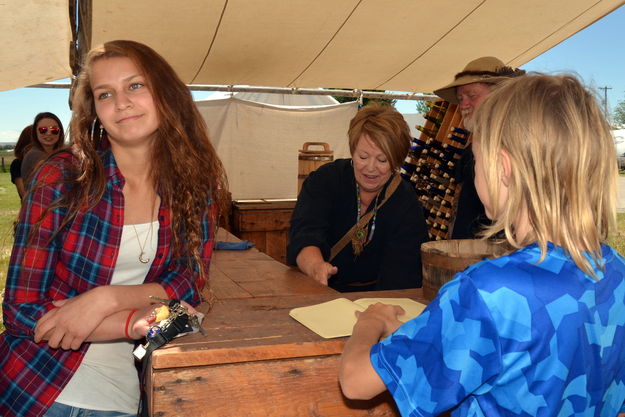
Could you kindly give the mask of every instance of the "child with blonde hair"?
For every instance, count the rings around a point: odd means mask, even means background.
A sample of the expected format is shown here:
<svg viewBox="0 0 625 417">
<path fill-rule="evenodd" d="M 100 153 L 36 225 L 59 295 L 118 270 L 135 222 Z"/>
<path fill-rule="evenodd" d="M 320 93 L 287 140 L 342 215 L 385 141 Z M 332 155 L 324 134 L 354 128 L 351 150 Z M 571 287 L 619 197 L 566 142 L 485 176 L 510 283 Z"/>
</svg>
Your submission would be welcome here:
<svg viewBox="0 0 625 417">
<path fill-rule="evenodd" d="M 422 315 L 402 325 L 397 319 L 400 307 L 378 304 L 361 313 L 343 353 L 340 368 L 340 383 L 347 398 L 370 398 L 388 388 L 404 416 L 429 416 L 453 409 L 452 416 L 614 416 L 625 410 L 625 260 L 604 242 L 614 226 L 617 171 L 613 141 L 609 127 L 595 99 L 574 76 L 529 75 L 503 82 L 483 103 L 475 116 L 473 147 L 477 190 L 492 224 L 484 233 L 485 238 L 502 231 L 516 250 L 503 257 L 479 262 L 462 272 L 444 286 Z"/>
</svg>

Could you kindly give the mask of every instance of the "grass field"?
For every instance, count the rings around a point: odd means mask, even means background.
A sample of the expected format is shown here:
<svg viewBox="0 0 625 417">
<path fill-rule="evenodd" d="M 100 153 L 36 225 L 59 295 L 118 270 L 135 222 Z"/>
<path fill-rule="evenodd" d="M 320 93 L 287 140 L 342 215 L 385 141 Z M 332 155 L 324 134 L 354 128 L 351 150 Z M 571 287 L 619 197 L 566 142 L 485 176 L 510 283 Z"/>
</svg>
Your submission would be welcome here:
<svg viewBox="0 0 625 417">
<path fill-rule="evenodd" d="M 15 186 L 11 183 L 9 172 L 3 172 L 0 168 L 0 299 L 4 290 L 8 265 L 13 239 L 12 229 L 20 207 L 20 201 Z M 625 254 L 625 213 L 618 214 L 618 232 L 613 235 L 609 241 L 610 245 L 614 247 L 620 254 Z M 0 333 L 4 329 L 0 315 Z"/>
<path fill-rule="evenodd" d="M 18 214 L 21 203 L 15 187 L 11 182 L 9 172 L 3 172 L 0 168 L 0 294 L 3 294 L 4 290 L 8 265 L 13 239 L 13 226 Z M 4 328 L 2 324 L 2 319 L 0 316 L 0 333 Z"/>
</svg>

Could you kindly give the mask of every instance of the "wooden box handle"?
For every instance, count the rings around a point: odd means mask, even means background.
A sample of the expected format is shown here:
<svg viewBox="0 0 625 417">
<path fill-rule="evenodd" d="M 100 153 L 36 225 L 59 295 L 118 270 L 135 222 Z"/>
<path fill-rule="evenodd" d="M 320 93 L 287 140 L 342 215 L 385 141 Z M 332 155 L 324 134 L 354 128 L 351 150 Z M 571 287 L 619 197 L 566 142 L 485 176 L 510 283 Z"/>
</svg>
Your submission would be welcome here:
<svg viewBox="0 0 625 417">
<path fill-rule="evenodd" d="M 302 150 L 303 152 L 308 151 L 309 146 L 322 146 L 325 152 L 330 152 L 330 147 L 328 143 L 322 142 L 306 142 L 303 144 L 303 148 Z"/>
</svg>

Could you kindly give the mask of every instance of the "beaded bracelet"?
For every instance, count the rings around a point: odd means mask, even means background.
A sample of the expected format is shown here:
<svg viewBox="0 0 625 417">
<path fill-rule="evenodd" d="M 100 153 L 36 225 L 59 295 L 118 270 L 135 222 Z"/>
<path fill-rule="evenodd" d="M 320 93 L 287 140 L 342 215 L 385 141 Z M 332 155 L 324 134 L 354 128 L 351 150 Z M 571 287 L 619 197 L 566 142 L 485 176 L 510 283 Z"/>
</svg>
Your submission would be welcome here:
<svg viewBox="0 0 625 417">
<path fill-rule="evenodd" d="M 124 330 L 124 334 L 127 339 L 131 339 L 131 338 L 128 331 L 129 329 L 129 324 L 131 319 L 134 314 L 134 313 L 138 311 L 137 309 L 132 309 L 129 314 L 126 320 Z"/>
</svg>

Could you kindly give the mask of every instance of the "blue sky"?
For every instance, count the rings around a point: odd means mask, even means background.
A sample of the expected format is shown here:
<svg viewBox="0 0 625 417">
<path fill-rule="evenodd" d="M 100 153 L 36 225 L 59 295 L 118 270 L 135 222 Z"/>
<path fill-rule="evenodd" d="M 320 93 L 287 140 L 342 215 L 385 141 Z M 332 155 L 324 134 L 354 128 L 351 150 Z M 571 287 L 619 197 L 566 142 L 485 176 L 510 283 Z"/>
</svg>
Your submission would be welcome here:
<svg viewBox="0 0 625 417">
<path fill-rule="evenodd" d="M 610 110 L 625 98 L 625 42 L 623 42 L 623 27 L 625 27 L 625 5 L 607 16 L 521 67 L 529 71 L 537 71 L 550 73 L 571 72 L 576 73 L 588 85 L 596 89 L 602 99 L 605 92 L 599 88 L 606 86 L 612 88 L 606 91 Z M 35 115 L 41 111 L 52 111 L 60 117 L 66 127 L 70 121 L 70 112 L 67 104 L 68 89 L 45 89 L 23 88 L 0 93 L 0 142 L 7 142 L 16 140 L 23 127 L 31 123 Z M 411 101 L 398 102 L 397 109 L 404 113 L 415 113 L 415 103 Z M 205 98 L 212 93 L 202 92 L 193 94 L 198 99 Z"/>
</svg>

